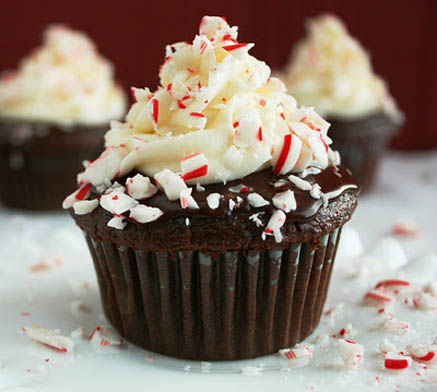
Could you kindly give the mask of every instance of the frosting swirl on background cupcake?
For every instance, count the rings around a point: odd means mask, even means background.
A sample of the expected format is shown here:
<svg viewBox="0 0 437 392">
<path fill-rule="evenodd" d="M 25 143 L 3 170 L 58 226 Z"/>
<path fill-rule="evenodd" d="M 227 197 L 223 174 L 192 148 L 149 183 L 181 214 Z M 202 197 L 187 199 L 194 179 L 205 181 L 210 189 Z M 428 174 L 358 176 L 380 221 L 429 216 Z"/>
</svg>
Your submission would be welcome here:
<svg viewBox="0 0 437 392">
<path fill-rule="evenodd" d="M 376 112 L 385 112 L 400 121 L 401 115 L 388 91 L 384 80 L 374 73 L 369 55 L 356 39 L 350 36 L 344 24 L 336 17 L 332 15 L 323 15 L 308 21 L 307 26 L 307 37 L 297 44 L 283 77 L 290 91 L 300 104 L 314 106 L 318 112 L 324 115 L 352 117 L 361 116 Z"/>
<path fill-rule="evenodd" d="M 223 18 L 206 16 L 202 20 L 199 32 L 191 44 L 182 42 L 167 46 L 165 60 L 160 70 L 160 86 L 152 94 L 149 89 L 131 89 L 136 102 L 130 109 L 125 123 L 113 122 L 110 130 L 106 135 L 106 146 L 118 149 L 111 156 L 121 160 L 119 174 L 125 174 L 134 169 L 152 177 L 165 168 L 182 175 L 183 180 L 204 184 L 224 182 L 243 177 L 272 165 L 275 175 L 301 171 L 312 165 L 323 169 L 331 164 L 336 156 L 329 147 L 331 141 L 327 135 L 329 125 L 311 108 L 298 108 L 293 97 L 287 94 L 285 86 L 279 79 L 270 76 L 270 67 L 248 54 L 254 43 L 237 43 L 237 27 L 230 27 Z M 189 159 L 193 164 L 192 170 L 203 168 L 200 176 L 186 176 L 187 157 L 192 158 L 194 153 L 195 160 Z M 86 170 L 81 177 L 82 182 L 98 183 Z"/>
<path fill-rule="evenodd" d="M 47 28 L 44 34 L 44 41 L 42 46 L 34 50 L 32 54 L 22 61 L 18 70 L 3 73 L 0 79 L 0 117 L 53 122 L 63 124 L 75 123 L 88 124 L 95 124 L 104 123 L 117 118 L 121 118 L 125 111 L 125 97 L 122 90 L 113 80 L 113 66 L 109 61 L 100 56 L 91 40 L 84 34 L 61 25 L 52 25 Z"/>
</svg>

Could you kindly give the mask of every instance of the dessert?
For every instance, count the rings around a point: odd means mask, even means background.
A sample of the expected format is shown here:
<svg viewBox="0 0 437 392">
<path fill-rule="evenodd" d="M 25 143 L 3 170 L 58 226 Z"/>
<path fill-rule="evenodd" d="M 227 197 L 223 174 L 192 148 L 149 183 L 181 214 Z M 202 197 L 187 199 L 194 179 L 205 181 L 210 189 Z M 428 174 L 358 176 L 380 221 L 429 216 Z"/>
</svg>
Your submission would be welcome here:
<svg viewBox="0 0 437 392">
<path fill-rule="evenodd" d="M 307 25 L 307 37 L 297 44 L 289 63 L 283 74 L 284 80 L 290 92 L 296 99 L 299 104 L 312 106 L 331 123 L 330 134 L 333 140 L 333 148 L 338 149 L 346 166 L 350 168 L 364 190 L 369 189 L 373 183 L 382 151 L 390 138 L 404 119 L 388 91 L 385 81 L 374 73 L 368 54 L 356 39 L 350 36 L 342 21 L 332 15 L 322 15 L 309 21 Z"/>
<path fill-rule="evenodd" d="M 0 189 L 0 198 L 6 206 L 36 210 L 59 209 L 66 192 L 74 186 L 73 176 L 80 169 L 82 160 L 97 157 L 102 150 L 102 138 L 111 119 L 121 119 L 125 110 L 125 96 L 121 89 L 113 80 L 113 67 L 109 62 L 98 54 L 94 45 L 85 34 L 60 25 L 48 26 L 44 34 L 44 43 L 22 61 L 17 71 L 4 72 L 0 77 L 0 175 L 3 180 Z"/>
<path fill-rule="evenodd" d="M 127 339 L 152 351 L 176 357 L 203 360 L 231 360 L 271 354 L 303 340 L 317 326 L 323 307 L 342 226 L 349 220 L 356 206 L 359 188 L 349 171 L 340 165 L 338 153 L 329 148 L 328 125 L 314 110 L 298 106 L 279 79 L 270 76 L 270 67 L 248 54 L 254 44 L 237 42 L 237 27 L 230 27 L 223 18 L 205 16 L 192 43 L 182 42 L 167 46 L 165 59 L 160 71 L 160 86 L 153 94 L 148 88 L 131 90 L 135 100 L 123 124 L 114 120 L 105 138 L 106 150 L 77 177 L 79 188 L 66 198 L 63 203 L 85 235 L 94 262 L 106 315 L 115 328 Z"/>
</svg>

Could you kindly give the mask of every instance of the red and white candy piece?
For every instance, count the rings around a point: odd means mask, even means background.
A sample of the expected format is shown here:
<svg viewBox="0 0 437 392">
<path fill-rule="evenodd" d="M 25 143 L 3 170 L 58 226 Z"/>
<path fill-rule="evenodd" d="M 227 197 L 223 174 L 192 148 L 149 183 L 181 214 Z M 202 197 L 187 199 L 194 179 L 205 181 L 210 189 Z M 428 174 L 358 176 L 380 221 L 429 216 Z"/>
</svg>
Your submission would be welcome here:
<svg viewBox="0 0 437 392">
<path fill-rule="evenodd" d="M 125 217 L 123 216 L 115 216 L 109 220 L 107 224 L 108 227 L 111 227 L 119 230 L 123 230 L 127 224 L 127 222 L 125 222 Z"/>
<path fill-rule="evenodd" d="M 274 169 L 273 170 L 275 175 L 285 174 L 293 169 L 297 163 L 299 159 L 302 149 L 302 142 L 300 138 L 296 135 L 292 134 L 286 134 L 283 139 L 280 145 L 275 149 L 272 160 L 273 165 Z"/>
<path fill-rule="evenodd" d="M 157 98 L 153 98 L 150 102 L 150 119 L 155 127 L 157 126 L 159 118 L 159 101 Z"/>
<path fill-rule="evenodd" d="M 60 331 L 57 329 L 54 330 L 41 327 L 26 327 L 22 329 L 30 338 L 50 347 L 58 350 L 64 352 L 68 352 L 73 350 L 74 346 L 73 340 L 67 337 L 60 335 Z"/>
<path fill-rule="evenodd" d="M 386 317 L 385 321 L 377 325 L 375 329 L 385 331 L 391 333 L 395 335 L 404 335 L 408 333 L 410 329 L 410 326 L 408 322 L 406 322 L 399 320 L 392 315 L 394 314 L 388 314 Z"/>
<path fill-rule="evenodd" d="M 432 297 L 437 298 L 437 282 L 433 282 L 428 284 L 424 287 L 424 292 L 430 294 Z"/>
<path fill-rule="evenodd" d="M 280 231 L 281 228 L 284 224 L 286 220 L 286 216 L 284 212 L 280 210 L 275 210 L 275 211 L 269 220 L 267 226 L 264 231 L 262 237 L 264 240 L 266 237 L 266 235 L 274 235 L 276 243 L 277 242 L 278 243 L 282 241 L 282 235 Z"/>
<path fill-rule="evenodd" d="M 82 186 L 71 194 L 65 198 L 62 205 L 63 209 L 67 209 L 72 207 L 75 202 L 85 200 L 88 198 L 91 192 L 91 183 L 90 185 L 89 183 Z"/>
<path fill-rule="evenodd" d="M 392 233 L 396 235 L 415 236 L 419 235 L 420 234 L 420 230 L 416 223 L 412 221 L 405 219 L 400 219 L 392 224 Z"/>
<path fill-rule="evenodd" d="M 102 195 L 100 199 L 100 205 L 106 210 L 116 215 L 120 215 L 134 207 L 138 205 L 138 201 L 127 195 L 121 190 L 117 189 L 109 193 Z"/>
<path fill-rule="evenodd" d="M 253 221 L 256 225 L 258 227 L 262 227 L 263 225 L 263 223 L 259 217 L 261 213 L 257 213 L 255 214 L 251 214 L 253 215 L 249 216 L 249 220 Z"/>
<path fill-rule="evenodd" d="M 197 153 L 185 157 L 181 159 L 182 178 L 184 181 L 188 181 L 194 179 L 205 176 L 208 172 L 208 163 L 207 159 L 203 153 Z"/>
<path fill-rule="evenodd" d="M 113 180 L 116 176 L 120 174 L 120 170 L 121 162 L 128 152 L 125 145 L 121 145 L 116 147 L 109 147 L 94 161 L 85 169 L 85 171 L 79 174 L 77 179 L 79 184 L 91 183 L 95 186 L 107 183 Z"/>
<path fill-rule="evenodd" d="M 89 338 L 92 343 L 100 346 L 119 345 L 123 344 L 123 339 L 121 338 L 109 327 L 97 326 L 93 331 Z"/>
<path fill-rule="evenodd" d="M 385 357 L 384 364 L 385 368 L 389 370 L 402 370 L 407 368 L 411 365 L 412 361 L 410 357 L 399 354 L 397 354 L 392 352 L 388 352 Z"/>
<path fill-rule="evenodd" d="M 432 295 L 428 292 L 421 291 L 413 298 L 413 303 L 415 307 L 421 310 L 437 310 L 437 298 Z"/>
<path fill-rule="evenodd" d="M 357 331 L 350 322 L 346 326 L 339 331 L 338 335 L 344 338 L 353 338 L 357 335 Z"/>
<path fill-rule="evenodd" d="M 302 343 L 297 345 L 291 349 L 283 349 L 279 351 L 279 355 L 288 361 L 289 361 L 288 366 L 293 367 L 301 367 L 310 364 L 312 357 L 312 351 L 310 347 Z"/>
<path fill-rule="evenodd" d="M 301 178 L 305 178 L 310 175 L 316 175 L 320 173 L 321 171 L 321 169 L 317 167 L 309 167 L 305 169 L 299 174 L 300 179 Z"/>
<path fill-rule="evenodd" d="M 412 359 L 419 362 L 423 362 L 428 363 L 436 359 L 437 359 L 436 352 L 437 354 L 437 346 L 433 345 L 432 346 L 419 344 L 407 344 L 406 349 L 409 353 L 411 355 Z"/>
<path fill-rule="evenodd" d="M 375 289 L 378 289 L 382 287 L 386 289 L 387 290 L 393 291 L 401 289 L 410 286 L 410 282 L 405 280 L 399 279 L 390 279 L 388 280 L 384 280 L 379 282 L 375 285 Z"/>
<path fill-rule="evenodd" d="M 266 206 L 270 204 L 267 200 L 263 198 L 260 194 L 253 192 L 248 195 L 247 198 L 249 205 L 255 208 L 258 208 Z"/>
<path fill-rule="evenodd" d="M 130 209 L 130 213 L 129 217 L 135 221 L 142 224 L 151 222 L 156 220 L 160 218 L 163 214 L 163 213 L 159 208 L 151 207 L 144 205 L 140 204 Z"/>
<path fill-rule="evenodd" d="M 73 209 L 75 214 L 78 215 L 83 215 L 91 213 L 99 205 L 99 201 L 96 199 L 92 200 L 90 200 L 76 201 L 73 205 Z"/>
<path fill-rule="evenodd" d="M 199 209 L 199 206 L 191 194 L 192 192 L 192 188 L 188 188 L 183 190 L 180 192 L 180 202 L 181 208 L 186 209 L 186 208 L 193 209 Z"/>
<path fill-rule="evenodd" d="M 155 185 L 152 184 L 149 178 L 138 173 L 134 177 L 126 179 L 126 190 L 129 195 L 133 198 L 137 200 L 143 200 L 149 198 L 153 196 L 157 193 L 158 189 Z"/>
<path fill-rule="evenodd" d="M 315 183 L 311 185 L 310 194 L 311 197 L 318 200 L 319 199 L 322 197 L 322 193 L 320 185 L 316 183 Z"/>
<path fill-rule="evenodd" d="M 382 288 L 372 290 L 366 293 L 364 297 L 364 300 L 367 305 L 379 307 L 382 303 L 386 303 L 390 302 L 394 299 L 393 295 L 389 292 L 383 287 L 380 287 Z"/>
<path fill-rule="evenodd" d="M 272 202 L 275 207 L 282 210 L 286 213 L 290 212 L 295 210 L 297 206 L 293 191 L 289 190 L 287 190 L 287 191 L 279 193 L 278 193 L 273 197 Z"/>
<path fill-rule="evenodd" d="M 220 203 L 220 200 L 222 196 L 218 193 L 212 193 L 208 195 L 206 199 L 207 201 L 208 207 L 211 209 L 217 209 Z"/>
<path fill-rule="evenodd" d="M 242 107 L 244 108 L 239 110 L 235 120 L 233 123 L 234 133 L 234 144 L 240 147 L 249 146 L 255 146 L 263 140 L 262 125 L 261 119 L 258 110 L 252 107 Z"/>
<path fill-rule="evenodd" d="M 165 193 L 168 199 L 172 201 L 179 199 L 181 191 L 186 190 L 188 187 L 180 176 L 168 169 L 165 169 L 155 174 L 154 178 L 157 183 L 158 187 L 162 189 Z"/>
<path fill-rule="evenodd" d="M 383 342 L 379 344 L 379 350 L 380 350 L 382 354 L 386 355 L 389 352 L 396 352 L 398 351 L 394 345 L 386 340 L 383 341 Z"/>
<path fill-rule="evenodd" d="M 307 181 L 302 179 L 297 176 L 293 175 L 289 175 L 288 178 L 288 180 L 292 183 L 299 189 L 305 191 L 310 191 L 312 188 L 312 184 Z"/>
<path fill-rule="evenodd" d="M 229 188 L 229 191 L 233 193 L 247 193 L 249 191 L 249 187 L 243 184 L 240 184 Z"/>
<path fill-rule="evenodd" d="M 345 339 L 339 339 L 336 343 L 336 348 L 338 353 L 342 359 L 346 368 L 353 369 L 351 368 L 356 368 L 361 365 L 364 359 L 364 351 L 363 346 L 353 341 Z"/>
</svg>

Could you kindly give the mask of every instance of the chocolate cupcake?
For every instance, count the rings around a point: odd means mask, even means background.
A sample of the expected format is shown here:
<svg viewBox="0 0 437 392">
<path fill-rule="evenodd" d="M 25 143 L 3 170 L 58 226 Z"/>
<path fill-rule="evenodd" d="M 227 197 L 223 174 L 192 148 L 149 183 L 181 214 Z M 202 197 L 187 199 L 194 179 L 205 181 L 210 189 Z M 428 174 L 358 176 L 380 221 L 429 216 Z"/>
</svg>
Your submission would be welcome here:
<svg viewBox="0 0 437 392">
<path fill-rule="evenodd" d="M 0 198 L 5 206 L 34 210 L 44 210 L 59 209 L 65 196 L 74 185 L 74 176 L 81 168 L 82 160 L 98 157 L 103 147 L 102 139 L 111 119 L 120 119 L 125 112 L 125 97 L 121 89 L 114 83 L 112 65 L 98 54 L 92 42 L 82 33 L 71 30 L 63 26 L 55 25 L 48 28 L 45 33 L 43 45 L 33 51 L 31 55 L 24 59 L 17 71 L 3 73 L 0 79 L 0 175 L 3 180 L 0 186 Z"/>
<path fill-rule="evenodd" d="M 373 72 L 369 56 L 359 42 L 348 34 L 346 27 L 337 17 L 330 15 L 323 15 L 308 21 L 308 36 L 297 45 L 283 76 L 289 90 L 300 104 L 312 106 L 331 123 L 330 134 L 333 140 L 333 147 L 340 152 L 344 164 L 351 169 L 364 191 L 370 189 L 375 180 L 380 158 L 386 145 L 403 121 L 403 117 L 389 93 L 385 82 Z"/>
<path fill-rule="evenodd" d="M 180 358 L 199 360 L 228 360 L 248 358 L 271 354 L 305 339 L 319 323 L 342 227 L 350 218 L 356 207 L 358 186 L 348 170 L 338 165 L 339 155 L 329 147 L 328 124 L 312 109 L 298 108 L 280 80 L 270 76 L 270 67 L 247 53 L 253 44 L 237 43 L 237 27 L 230 27 L 222 17 L 204 17 L 192 44 L 178 43 L 167 47 L 166 58 L 160 72 L 161 86 L 152 94 L 147 88 L 133 90 L 136 101 L 130 109 L 125 123 L 114 122 L 106 135 L 106 150 L 78 176 L 79 189 L 65 199 L 64 204 L 85 235 L 94 262 L 105 313 L 112 324 L 127 339 L 151 351 Z"/>
</svg>

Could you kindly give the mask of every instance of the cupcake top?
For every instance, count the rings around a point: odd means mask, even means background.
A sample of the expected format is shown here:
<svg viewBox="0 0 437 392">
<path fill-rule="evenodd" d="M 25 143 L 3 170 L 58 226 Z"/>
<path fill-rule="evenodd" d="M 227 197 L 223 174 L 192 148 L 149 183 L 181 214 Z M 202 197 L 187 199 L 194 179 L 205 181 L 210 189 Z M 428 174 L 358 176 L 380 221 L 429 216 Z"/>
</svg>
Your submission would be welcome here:
<svg viewBox="0 0 437 392">
<path fill-rule="evenodd" d="M 167 46 L 165 59 L 160 71 L 160 86 L 152 94 L 148 88 L 132 90 L 135 101 L 129 112 L 125 123 L 112 122 L 110 131 L 106 135 L 106 147 L 125 146 L 120 171 L 123 175 L 133 169 L 152 177 L 165 168 L 181 174 L 190 183 L 206 184 L 230 181 L 271 166 L 276 174 L 301 171 L 310 166 L 326 169 L 334 157 L 328 145 L 332 142 L 327 135 L 329 125 L 311 108 L 298 108 L 293 97 L 287 94 L 285 86 L 279 79 L 270 76 L 270 68 L 263 62 L 250 55 L 249 51 L 255 44 L 237 42 L 237 27 L 230 27 L 222 17 L 203 17 L 199 31 L 192 43 L 182 42 Z M 197 173 L 187 173 L 198 168 Z"/>
<path fill-rule="evenodd" d="M 124 123 L 113 121 L 106 135 L 106 149 L 96 161 L 86 163 L 84 171 L 78 175 L 79 189 L 67 197 L 63 204 L 64 209 L 72 207 L 75 215 L 85 215 L 97 210 L 94 216 L 112 228 L 123 229 L 128 223 L 145 224 L 158 220 L 159 225 L 169 219 L 183 219 L 188 227 L 191 217 L 217 217 L 221 219 L 228 215 L 239 216 L 243 223 L 256 227 L 263 239 L 273 235 L 276 242 L 282 242 L 281 228 L 287 219 L 300 220 L 312 219 L 319 209 L 348 190 L 357 191 L 357 184 L 346 169 L 337 167 L 340 163 L 339 154 L 330 148 L 331 141 L 327 135 L 329 124 L 310 108 L 298 107 L 293 97 L 287 94 L 284 84 L 278 79 L 270 76 L 270 67 L 248 54 L 254 44 L 237 42 L 237 27 L 230 27 L 223 18 L 206 16 L 202 20 L 199 33 L 191 44 L 183 42 L 167 46 L 165 59 L 160 71 L 160 87 L 153 93 L 148 89 L 131 89 L 135 102 L 131 108 Z"/>
<path fill-rule="evenodd" d="M 52 25 L 46 29 L 42 46 L 36 49 L 27 57 L 22 60 L 17 71 L 4 72 L 0 78 L 0 117 L 38 121 L 45 121 L 60 124 L 78 123 L 83 124 L 99 124 L 108 122 L 113 119 L 121 118 L 125 111 L 125 97 L 123 91 L 115 82 L 113 78 L 114 73 L 112 64 L 98 53 L 92 41 L 84 34 L 61 25 Z"/>
<path fill-rule="evenodd" d="M 296 45 L 289 64 L 284 73 L 284 79 L 290 91 L 300 104 L 314 106 L 319 113 L 330 116 L 351 117 L 363 116 L 377 112 L 385 112 L 395 120 L 399 120 L 401 115 L 388 91 L 385 81 L 374 73 L 369 55 L 356 39 L 350 36 L 343 22 L 333 15 L 322 15 L 307 22 L 307 36 Z"/>
</svg>

